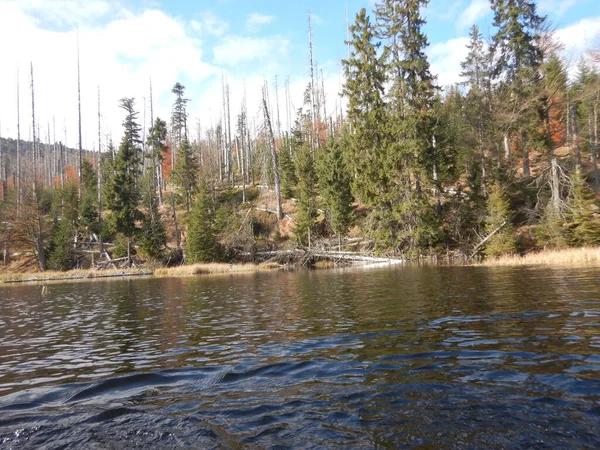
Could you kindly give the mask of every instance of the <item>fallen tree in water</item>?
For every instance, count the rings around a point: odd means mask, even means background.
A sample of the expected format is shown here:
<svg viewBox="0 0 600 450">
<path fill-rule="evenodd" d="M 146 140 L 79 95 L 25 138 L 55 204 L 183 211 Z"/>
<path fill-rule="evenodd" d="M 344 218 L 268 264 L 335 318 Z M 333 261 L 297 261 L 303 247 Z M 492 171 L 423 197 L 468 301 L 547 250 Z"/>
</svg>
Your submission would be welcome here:
<svg viewBox="0 0 600 450">
<path fill-rule="evenodd" d="M 354 252 L 340 251 L 333 251 L 306 249 L 290 249 L 288 250 L 280 250 L 266 251 L 248 252 L 240 253 L 239 256 L 244 257 L 249 257 L 257 261 L 272 262 L 276 261 L 281 263 L 309 265 L 318 260 L 330 260 L 335 263 L 346 262 L 359 262 L 380 263 L 397 264 L 405 262 L 405 260 L 392 258 L 377 257 L 370 254 Z"/>
</svg>

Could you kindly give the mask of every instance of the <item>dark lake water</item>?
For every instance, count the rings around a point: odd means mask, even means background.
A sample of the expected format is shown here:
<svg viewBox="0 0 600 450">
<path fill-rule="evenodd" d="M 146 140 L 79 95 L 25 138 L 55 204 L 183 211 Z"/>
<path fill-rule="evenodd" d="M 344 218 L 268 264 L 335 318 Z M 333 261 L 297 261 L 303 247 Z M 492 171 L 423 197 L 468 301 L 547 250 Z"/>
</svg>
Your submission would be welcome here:
<svg viewBox="0 0 600 450">
<path fill-rule="evenodd" d="M 458 267 L 424 268 L 399 266 L 384 269 L 270 273 L 177 279 L 131 279 L 49 285 L 44 294 L 40 285 L 0 286 L 0 449 L 247 448 L 600 448 L 600 270 L 596 268 L 476 268 Z"/>
</svg>

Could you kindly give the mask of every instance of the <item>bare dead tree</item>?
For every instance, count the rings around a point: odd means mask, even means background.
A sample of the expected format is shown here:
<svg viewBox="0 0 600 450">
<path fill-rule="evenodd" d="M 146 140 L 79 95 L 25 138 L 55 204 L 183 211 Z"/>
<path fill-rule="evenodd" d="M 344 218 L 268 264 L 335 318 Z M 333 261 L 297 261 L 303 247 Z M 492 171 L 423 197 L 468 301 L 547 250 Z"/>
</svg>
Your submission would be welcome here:
<svg viewBox="0 0 600 450">
<path fill-rule="evenodd" d="M 309 53 L 310 86 L 311 117 L 311 130 L 310 134 L 311 146 L 311 153 L 313 157 L 317 146 L 315 132 L 317 118 L 315 92 L 315 69 L 313 55 L 312 29 L 311 24 L 311 18 L 310 7 L 307 10 L 308 33 Z"/>
<path fill-rule="evenodd" d="M 268 140 L 271 153 L 272 167 L 274 178 L 275 187 L 277 219 L 279 220 L 283 219 L 283 215 L 281 199 L 280 184 L 280 178 L 279 173 L 277 151 L 275 145 L 275 141 L 268 107 L 267 96 L 267 87 L 266 82 L 263 88 L 263 105 L 265 125 L 268 136 Z"/>
<path fill-rule="evenodd" d="M 34 86 L 33 65 L 31 61 L 30 65 L 31 81 L 31 93 L 32 115 L 32 129 L 33 139 L 32 144 L 33 162 L 32 160 L 33 168 L 33 176 L 32 180 L 33 186 L 33 191 L 34 199 L 37 194 L 37 161 L 38 157 L 37 142 L 36 128 L 35 107 L 35 90 Z"/>
<path fill-rule="evenodd" d="M 78 160 L 78 173 L 79 187 L 78 192 L 80 199 L 82 195 L 82 187 L 83 183 L 82 176 L 82 157 L 83 152 L 82 145 L 82 125 L 81 102 L 81 88 L 80 65 L 80 60 L 79 37 L 79 29 L 77 29 L 77 76 L 78 98 L 78 149 L 79 153 Z"/>
<path fill-rule="evenodd" d="M 22 176 L 21 169 L 21 157 L 20 140 L 21 142 L 20 133 L 20 95 L 19 76 L 19 72 L 17 68 L 17 145 L 16 149 L 17 157 L 17 176 L 16 180 L 17 198 L 17 211 L 19 212 L 21 207 L 22 201 L 22 190 L 21 181 Z"/>
</svg>

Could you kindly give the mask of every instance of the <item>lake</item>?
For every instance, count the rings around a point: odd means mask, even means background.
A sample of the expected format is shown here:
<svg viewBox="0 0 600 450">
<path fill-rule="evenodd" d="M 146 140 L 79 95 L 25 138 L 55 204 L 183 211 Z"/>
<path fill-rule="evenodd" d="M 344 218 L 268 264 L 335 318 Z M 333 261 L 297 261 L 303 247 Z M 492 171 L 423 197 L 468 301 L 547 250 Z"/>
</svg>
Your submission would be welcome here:
<svg viewBox="0 0 600 450">
<path fill-rule="evenodd" d="M 382 268 L 262 273 L 244 275 L 161 279 L 154 278 L 122 279 L 40 285 L 0 286 L 0 448 L 12 449 L 246 448 L 600 448 L 600 268 L 527 267 L 509 268 L 395 266 Z"/>
</svg>

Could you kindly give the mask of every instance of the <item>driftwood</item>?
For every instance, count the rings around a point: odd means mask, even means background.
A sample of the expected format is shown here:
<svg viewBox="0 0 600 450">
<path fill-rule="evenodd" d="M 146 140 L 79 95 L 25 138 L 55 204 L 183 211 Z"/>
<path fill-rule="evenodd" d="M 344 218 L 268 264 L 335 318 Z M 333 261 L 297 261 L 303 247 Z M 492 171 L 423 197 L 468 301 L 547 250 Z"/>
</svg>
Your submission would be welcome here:
<svg viewBox="0 0 600 450">
<path fill-rule="evenodd" d="M 476 245 L 471 255 L 472 259 L 477 253 L 482 246 L 492 237 L 504 228 L 508 222 L 506 219 L 499 227 L 494 230 L 483 239 L 480 243 Z"/>
<path fill-rule="evenodd" d="M 310 250 L 292 249 L 290 250 L 266 251 L 256 252 L 253 256 L 269 260 L 275 260 L 284 258 L 293 259 L 297 259 L 304 262 L 316 258 L 329 259 L 335 261 L 364 262 L 396 264 L 406 262 L 400 259 L 376 257 L 368 254 L 352 252 L 336 251 Z M 244 256 L 252 256 L 250 253 L 245 253 Z"/>
</svg>

